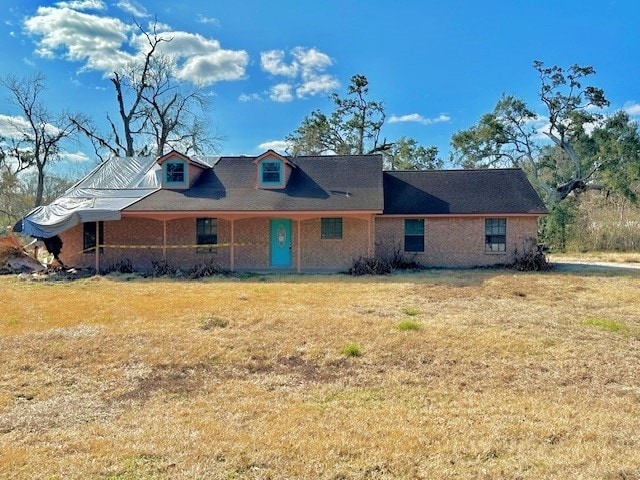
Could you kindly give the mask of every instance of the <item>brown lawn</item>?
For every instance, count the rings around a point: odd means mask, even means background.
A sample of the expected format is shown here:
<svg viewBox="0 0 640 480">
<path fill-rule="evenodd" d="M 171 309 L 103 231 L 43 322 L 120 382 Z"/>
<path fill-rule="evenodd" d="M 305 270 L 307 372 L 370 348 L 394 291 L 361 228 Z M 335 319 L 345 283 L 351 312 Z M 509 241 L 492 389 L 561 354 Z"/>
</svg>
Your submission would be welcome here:
<svg viewBox="0 0 640 480">
<path fill-rule="evenodd" d="M 12 276 L 0 277 L 0 478 L 53 479 L 383 478 L 640 479 L 640 275 L 534 274 L 481 270 L 477 271 L 436 271 L 380 277 L 314 276 L 223 278 L 200 281 L 107 277 L 65 282 L 24 282 Z M 352 343 L 354 356 L 342 352 L 344 346 Z"/>
</svg>

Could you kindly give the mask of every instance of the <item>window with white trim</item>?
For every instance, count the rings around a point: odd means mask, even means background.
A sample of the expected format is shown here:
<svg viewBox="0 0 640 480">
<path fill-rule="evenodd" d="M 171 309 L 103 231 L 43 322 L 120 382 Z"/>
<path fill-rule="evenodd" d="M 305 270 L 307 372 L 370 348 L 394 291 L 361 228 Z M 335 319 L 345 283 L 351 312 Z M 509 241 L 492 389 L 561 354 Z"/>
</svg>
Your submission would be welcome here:
<svg viewBox="0 0 640 480">
<path fill-rule="evenodd" d="M 506 252 L 506 218 L 487 218 L 485 221 L 485 252 L 490 253 L 502 253 Z"/>
<path fill-rule="evenodd" d="M 265 160 L 260 163 L 261 175 L 261 183 L 268 185 L 274 185 L 282 183 L 282 161 L 271 161 Z"/>
<path fill-rule="evenodd" d="M 165 164 L 165 183 L 169 185 L 173 184 L 178 185 L 184 185 L 186 182 L 186 163 L 183 161 L 166 161 Z"/>
</svg>

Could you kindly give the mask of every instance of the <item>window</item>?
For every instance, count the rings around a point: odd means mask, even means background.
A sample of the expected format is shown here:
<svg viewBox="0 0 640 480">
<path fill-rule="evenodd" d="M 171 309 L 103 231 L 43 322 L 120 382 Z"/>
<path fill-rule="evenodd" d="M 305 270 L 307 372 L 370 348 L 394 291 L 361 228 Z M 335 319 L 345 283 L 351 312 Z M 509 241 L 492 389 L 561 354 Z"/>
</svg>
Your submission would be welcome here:
<svg viewBox="0 0 640 480">
<path fill-rule="evenodd" d="M 424 252 L 424 219 L 405 219 L 405 231 L 404 252 Z"/>
<path fill-rule="evenodd" d="M 185 175 L 186 173 L 185 162 L 166 162 L 165 167 L 165 180 L 167 184 L 185 184 Z"/>
<path fill-rule="evenodd" d="M 196 248 L 196 253 L 203 253 L 216 252 L 216 248 L 212 246 L 217 244 L 217 218 L 198 218 L 196 221 L 196 244 L 205 246 Z"/>
<path fill-rule="evenodd" d="M 281 183 L 281 162 L 277 161 L 262 161 L 261 164 L 261 183 L 266 184 L 277 184 Z"/>
<path fill-rule="evenodd" d="M 95 252 L 96 242 L 96 222 L 90 222 L 86 223 L 83 223 L 83 249 L 84 253 L 88 253 Z M 104 243 L 104 222 L 99 222 L 99 231 L 98 229 L 99 237 L 99 242 L 102 246 Z M 100 247 L 100 253 L 104 253 L 104 247 Z"/>
<path fill-rule="evenodd" d="M 485 219 L 485 252 L 506 252 L 506 219 Z"/>
<path fill-rule="evenodd" d="M 321 239 L 342 239 L 342 218 L 321 218 Z"/>
</svg>

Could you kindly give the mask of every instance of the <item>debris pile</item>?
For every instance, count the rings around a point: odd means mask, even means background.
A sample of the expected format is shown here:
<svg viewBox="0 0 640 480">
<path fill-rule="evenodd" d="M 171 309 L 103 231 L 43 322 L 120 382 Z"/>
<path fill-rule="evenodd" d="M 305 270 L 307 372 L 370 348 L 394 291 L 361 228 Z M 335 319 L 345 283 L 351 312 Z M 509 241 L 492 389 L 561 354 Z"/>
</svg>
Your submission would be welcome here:
<svg viewBox="0 0 640 480">
<path fill-rule="evenodd" d="M 17 236 L 13 233 L 8 234 L 0 237 L 0 272 L 5 274 L 27 272 L 41 272 L 47 268 L 39 262 L 35 256 L 29 254 L 22 244 Z"/>
</svg>

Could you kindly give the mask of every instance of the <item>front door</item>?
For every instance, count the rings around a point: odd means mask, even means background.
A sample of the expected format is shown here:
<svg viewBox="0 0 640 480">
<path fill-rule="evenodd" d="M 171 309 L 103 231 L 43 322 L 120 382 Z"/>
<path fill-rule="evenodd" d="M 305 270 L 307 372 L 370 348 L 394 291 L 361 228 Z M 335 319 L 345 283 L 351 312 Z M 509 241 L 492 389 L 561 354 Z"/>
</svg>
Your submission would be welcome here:
<svg viewBox="0 0 640 480">
<path fill-rule="evenodd" d="M 276 267 L 291 267 L 291 219 L 270 219 L 270 254 L 271 266 Z"/>
</svg>

